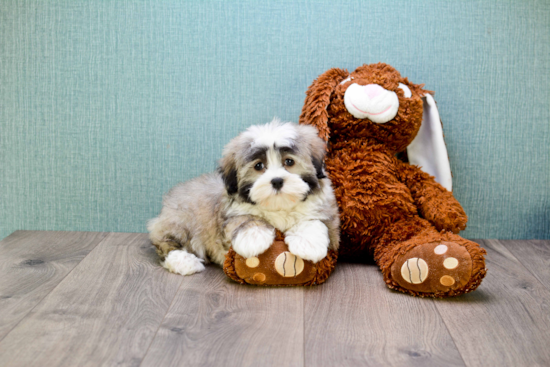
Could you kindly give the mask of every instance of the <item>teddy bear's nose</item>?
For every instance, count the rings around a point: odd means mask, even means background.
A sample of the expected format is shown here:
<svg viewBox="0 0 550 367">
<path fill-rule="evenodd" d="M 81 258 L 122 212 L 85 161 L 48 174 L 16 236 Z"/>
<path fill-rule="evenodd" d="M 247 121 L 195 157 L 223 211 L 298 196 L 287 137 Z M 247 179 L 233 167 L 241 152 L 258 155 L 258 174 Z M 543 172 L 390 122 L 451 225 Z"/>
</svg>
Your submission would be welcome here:
<svg viewBox="0 0 550 367">
<path fill-rule="evenodd" d="M 370 99 L 372 99 L 384 92 L 384 88 L 376 84 L 370 84 L 363 87 L 363 90 L 367 95 Z"/>
</svg>

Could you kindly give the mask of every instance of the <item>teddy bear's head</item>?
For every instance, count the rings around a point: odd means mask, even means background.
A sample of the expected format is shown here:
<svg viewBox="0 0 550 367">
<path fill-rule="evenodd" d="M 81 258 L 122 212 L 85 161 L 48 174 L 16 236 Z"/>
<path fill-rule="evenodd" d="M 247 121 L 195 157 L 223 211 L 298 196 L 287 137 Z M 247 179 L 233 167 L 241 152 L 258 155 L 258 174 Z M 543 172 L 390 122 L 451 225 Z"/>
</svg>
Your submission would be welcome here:
<svg viewBox="0 0 550 367">
<path fill-rule="evenodd" d="M 330 69 L 318 77 L 308 89 L 300 118 L 300 123 L 313 125 L 317 127 L 320 136 L 327 142 L 338 143 L 338 146 L 352 148 L 358 144 L 347 144 L 348 141 L 359 139 L 367 143 L 383 144 L 390 153 L 402 152 L 406 149 L 409 162 L 435 177 L 437 181 L 450 191 L 452 190 L 452 177 L 440 117 L 431 92 L 423 89 L 423 85 L 412 84 L 390 65 L 379 63 L 362 66 L 350 73 L 346 70 L 335 68 Z"/>
<path fill-rule="evenodd" d="M 334 68 L 322 74 L 308 89 L 306 100 L 300 118 L 300 122 L 315 125 L 319 130 L 322 137 L 326 140 L 339 141 L 351 138 L 367 138 L 385 144 L 391 151 L 396 152 L 404 150 L 414 139 L 421 125 L 423 112 L 423 104 L 422 97 L 429 92 L 423 89 L 423 85 L 412 84 L 393 67 L 383 63 L 364 65 L 350 73 L 345 70 Z"/>
</svg>

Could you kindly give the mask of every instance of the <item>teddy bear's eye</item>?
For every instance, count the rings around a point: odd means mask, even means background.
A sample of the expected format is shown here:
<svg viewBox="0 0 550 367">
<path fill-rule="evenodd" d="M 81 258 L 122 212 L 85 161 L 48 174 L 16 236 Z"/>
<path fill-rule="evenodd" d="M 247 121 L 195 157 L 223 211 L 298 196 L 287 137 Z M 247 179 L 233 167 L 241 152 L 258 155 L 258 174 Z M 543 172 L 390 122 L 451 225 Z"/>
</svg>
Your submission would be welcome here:
<svg viewBox="0 0 550 367">
<path fill-rule="evenodd" d="M 353 79 L 355 79 L 350 76 L 349 76 L 341 82 L 339 83 L 342 84 L 343 84 Z"/>
<path fill-rule="evenodd" d="M 398 87 L 404 91 L 404 95 L 406 98 L 410 98 L 412 95 L 412 93 L 408 86 L 404 85 L 406 84 L 399 83 L 399 85 Z"/>
</svg>

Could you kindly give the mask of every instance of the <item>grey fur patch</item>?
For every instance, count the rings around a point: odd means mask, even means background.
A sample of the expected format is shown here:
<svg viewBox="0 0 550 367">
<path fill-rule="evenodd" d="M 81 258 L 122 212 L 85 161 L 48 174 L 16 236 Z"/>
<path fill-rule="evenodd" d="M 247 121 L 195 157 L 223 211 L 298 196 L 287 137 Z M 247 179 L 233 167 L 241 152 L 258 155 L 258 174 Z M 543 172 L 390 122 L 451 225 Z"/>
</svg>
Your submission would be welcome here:
<svg viewBox="0 0 550 367">
<path fill-rule="evenodd" d="M 269 148 L 265 147 L 256 147 L 258 148 L 254 148 L 246 155 L 245 160 L 246 162 L 250 162 L 259 159 L 263 161 L 264 163 L 266 160 L 266 154 Z"/>
<path fill-rule="evenodd" d="M 311 193 L 319 189 L 320 188 L 318 179 L 315 176 L 311 175 L 302 175 L 301 177 L 303 181 L 307 183 L 310 189 L 310 193 Z"/>
<path fill-rule="evenodd" d="M 315 157 L 312 157 L 312 163 L 315 168 L 316 172 L 316 176 L 318 179 L 322 179 L 327 177 L 324 172 L 324 162 L 321 160 Z"/>
<path fill-rule="evenodd" d="M 296 154 L 298 153 L 298 149 L 294 146 L 285 146 L 279 147 L 275 146 L 274 148 L 279 151 L 280 154 L 282 155 L 286 153 L 289 154 Z"/>
<path fill-rule="evenodd" d="M 238 192 L 238 182 L 237 171 L 236 169 L 232 169 L 226 174 L 224 174 L 222 169 L 220 168 L 219 167 L 219 172 L 221 173 L 224 184 L 228 195 L 232 195 Z"/>
<path fill-rule="evenodd" d="M 256 203 L 251 200 L 250 195 L 250 191 L 253 185 L 251 182 L 240 187 L 238 191 L 239 192 L 239 196 L 246 202 L 255 205 Z"/>
</svg>

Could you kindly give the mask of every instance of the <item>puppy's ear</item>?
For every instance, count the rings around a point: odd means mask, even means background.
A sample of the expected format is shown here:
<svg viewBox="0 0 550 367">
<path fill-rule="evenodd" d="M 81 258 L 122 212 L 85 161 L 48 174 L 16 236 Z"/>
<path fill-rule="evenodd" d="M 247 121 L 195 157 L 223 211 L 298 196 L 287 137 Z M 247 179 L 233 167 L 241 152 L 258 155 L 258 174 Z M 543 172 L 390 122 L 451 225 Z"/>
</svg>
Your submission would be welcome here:
<svg viewBox="0 0 550 367">
<path fill-rule="evenodd" d="M 306 93 L 306 97 L 302 111 L 299 120 L 299 124 L 313 125 L 318 129 L 319 135 L 325 142 L 329 140 L 330 132 L 328 126 L 328 115 L 327 108 L 330 102 L 330 98 L 334 90 L 349 74 L 347 70 L 336 68 L 332 68 L 319 76 L 311 85 Z"/>
<path fill-rule="evenodd" d="M 316 176 L 318 179 L 322 179 L 327 177 L 324 171 L 324 161 L 317 158 L 318 157 L 312 156 L 312 161 L 313 165 L 315 168 L 316 172 Z"/>
<path fill-rule="evenodd" d="M 304 139 L 308 148 L 312 163 L 316 171 L 316 176 L 318 179 L 327 178 L 324 168 L 325 168 L 324 161 L 326 153 L 326 144 L 318 135 L 317 129 L 313 126 L 303 125 L 298 126 L 302 139 Z"/>
<path fill-rule="evenodd" d="M 224 156 L 220 162 L 220 165 L 218 169 L 222 176 L 223 181 L 228 194 L 228 195 L 232 195 L 238 192 L 238 182 L 237 171 L 234 159 L 230 156 Z"/>
</svg>

